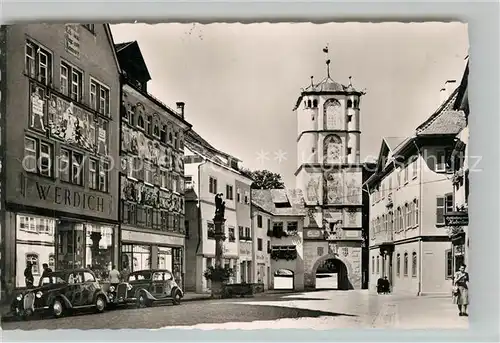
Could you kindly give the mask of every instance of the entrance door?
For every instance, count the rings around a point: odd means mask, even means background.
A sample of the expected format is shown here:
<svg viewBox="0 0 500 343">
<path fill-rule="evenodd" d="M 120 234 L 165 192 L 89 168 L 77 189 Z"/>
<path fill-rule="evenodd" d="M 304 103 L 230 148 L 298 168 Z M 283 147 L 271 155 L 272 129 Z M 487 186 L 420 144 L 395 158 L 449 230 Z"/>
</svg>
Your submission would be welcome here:
<svg viewBox="0 0 500 343">
<path fill-rule="evenodd" d="M 293 290 L 294 288 L 294 275 L 293 271 L 285 269 L 278 269 L 274 274 L 274 287 L 272 287 L 276 290 Z"/>
<path fill-rule="evenodd" d="M 349 284 L 347 272 L 347 269 L 343 262 L 337 259 L 329 259 L 322 262 L 318 267 L 316 271 L 316 289 L 333 289 L 337 290 L 350 289 Z"/>
</svg>

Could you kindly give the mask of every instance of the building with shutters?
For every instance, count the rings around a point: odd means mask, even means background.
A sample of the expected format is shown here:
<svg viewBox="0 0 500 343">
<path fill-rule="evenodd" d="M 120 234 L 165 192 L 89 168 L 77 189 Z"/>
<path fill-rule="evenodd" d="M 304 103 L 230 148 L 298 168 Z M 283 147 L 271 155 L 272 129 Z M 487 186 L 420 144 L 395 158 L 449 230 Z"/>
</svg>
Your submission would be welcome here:
<svg viewBox="0 0 500 343">
<path fill-rule="evenodd" d="M 454 188 L 452 181 L 454 170 L 450 157 L 456 144 L 456 135 L 466 127 L 466 115 L 456 104 L 464 94 L 454 80 L 449 80 L 441 92 L 443 101 L 437 110 L 415 130 L 413 137 L 387 137 L 383 138 L 375 172 L 363 185 L 370 194 L 369 289 L 376 292 L 377 279 L 387 276 L 394 292 L 402 292 L 416 295 L 433 294 L 449 294 L 453 272 L 449 232 L 446 221 L 446 216 L 455 211 Z"/>
<path fill-rule="evenodd" d="M 215 148 L 194 131 L 190 130 L 186 135 L 185 142 L 185 168 L 186 192 L 185 196 L 186 204 L 186 230 L 187 234 L 186 249 L 186 291 L 206 292 L 210 291 L 210 283 L 203 275 L 208 266 L 215 266 L 215 227 L 213 221 L 215 213 L 215 195 L 222 192 L 225 203 L 225 238 L 223 252 L 224 265 L 233 269 L 234 275 L 228 282 L 234 283 L 245 282 L 249 283 L 254 282 L 254 273 L 255 269 L 252 243 L 254 245 L 251 221 L 251 198 L 250 187 L 252 180 L 238 169 L 240 160 Z"/>
</svg>

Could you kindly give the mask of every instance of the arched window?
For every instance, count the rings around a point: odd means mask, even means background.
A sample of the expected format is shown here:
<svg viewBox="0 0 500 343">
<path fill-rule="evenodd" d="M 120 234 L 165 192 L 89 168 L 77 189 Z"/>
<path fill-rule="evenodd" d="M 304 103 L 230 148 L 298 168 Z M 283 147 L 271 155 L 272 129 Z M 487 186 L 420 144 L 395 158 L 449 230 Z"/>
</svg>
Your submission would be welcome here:
<svg viewBox="0 0 500 343">
<path fill-rule="evenodd" d="M 417 277 L 417 254 L 418 253 L 414 252 L 412 254 L 412 277 Z"/>
<path fill-rule="evenodd" d="M 151 115 L 148 115 L 147 118 L 147 132 L 150 136 L 153 132 L 152 132 L 153 130 L 153 119 Z"/>
<path fill-rule="evenodd" d="M 405 230 L 404 229 L 404 219 L 403 212 L 404 208 L 400 208 L 399 211 L 399 231 Z"/>
<path fill-rule="evenodd" d="M 376 269 L 376 273 L 379 274 L 380 266 L 380 261 L 379 256 L 377 256 L 376 260 L 377 258 Z"/>
<path fill-rule="evenodd" d="M 179 149 L 183 150 L 184 148 L 184 137 L 182 133 L 180 131 L 179 135 L 179 139 L 178 137 L 179 143 Z"/>
<path fill-rule="evenodd" d="M 331 130 L 344 129 L 344 114 L 341 105 L 339 101 L 335 99 L 330 99 L 325 102 L 324 107 L 324 128 L 327 130 Z"/>
<path fill-rule="evenodd" d="M 136 109 L 135 106 L 131 106 L 129 113 L 129 124 L 132 125 L 136 125 L 136 117 L 135 113 Z"/>
<path fill-rule="evenodd" d="M 415 221 L 414 219 L 415 225 L 419 225 L 419 212 L 418 203 L 418 199 L 414 199 L 414 211 Z"/>
<path fill-rule="evenodd" d="M 359 101 L 358 100 L 354 100 L 354 109 L 358 109 L 359 107 Z"/>
<path fill-rule="evenodd" d="M 372 274 L 376 273 L 375 272 L 375 258 L 376 257 L 372 256 Z"/>
<path fill-rule="evenodd" d="M 313 102 L 313 108 L 317 108 L 318 104 L 318 103 L 317 99 L 314 99 Z"/>
<path fill-rule="evenodd" d="M 53 254 L 49 254 L 48 264 L 49 268 L 52 268 L 50 269 L 55 270 L 55 255 Z"/>
<path fill-rule="evenodd" d="M 324 151 L 324 163 L 339 163 L 343 161 L 344 153 L 342 147 L 342 141 L 339 136 L 335 135 L 328 135 L 324 140 L 324 145 L 323 143 Z"/>
<path fill-rule="evenodd" d="M 309 108 L 313 107 L 312 106 L 310 98 L 308 101 L 307 99 L 307 107 Z"/>
<path fill-rule="evenodd" d="M 401 257 L 399 253 L 398 252 L 396 259 L 396 273 L 398 277 L 400 276 L 401 266 Z"/>
<path fill-rule="evenodd" d="M 167 143 L 167 125 L 163 125 L 162 128 L 160 138 L 163 143 Z"/>
<path fill-rule="evenodd" d="M 39 257 L 39 255 L 35 253 L 30 253 L 26 254 L 26 267 L 28 263 L 31 263 L 32 265 L 32 273 L 33 275 L 37 275 L 40 274 Z"/>
<path fill-rule="evenodd" d="M 145 126 L 144 121 L 142 116 L 139 116 L 138 119 L 137 126 L 142 129 L 144 130 Z"/>
<path fill-rule="evenodd" d="M 347 108 L 352 108 L 352 100 L 349 99 L 347 102 Z"/>
<path fill-rule="evenodd" d="M 408 254 L 409 253 L 405 252 L 404 257 L 404 263 L 403 261 L 404 265 L 403 264 L 404 271 L 404 276 L 408 276 Z"/>
</svg>

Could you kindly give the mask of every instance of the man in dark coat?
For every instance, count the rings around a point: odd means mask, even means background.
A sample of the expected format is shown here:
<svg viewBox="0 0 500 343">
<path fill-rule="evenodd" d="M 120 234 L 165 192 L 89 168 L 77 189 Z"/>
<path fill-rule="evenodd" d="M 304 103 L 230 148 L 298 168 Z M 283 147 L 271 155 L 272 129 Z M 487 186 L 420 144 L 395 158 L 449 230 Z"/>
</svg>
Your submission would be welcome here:
<svg viewBox="0 0 500 343">
<path fill-rule="evenodd" d="M 27 288 L 29 288 L 33 287 L 34 281 L 34 279 L 32 271 L 32 264 L 31 262 L 27 262 L 27 265 L 24 271 L 25 283 Z"/>
</svg>

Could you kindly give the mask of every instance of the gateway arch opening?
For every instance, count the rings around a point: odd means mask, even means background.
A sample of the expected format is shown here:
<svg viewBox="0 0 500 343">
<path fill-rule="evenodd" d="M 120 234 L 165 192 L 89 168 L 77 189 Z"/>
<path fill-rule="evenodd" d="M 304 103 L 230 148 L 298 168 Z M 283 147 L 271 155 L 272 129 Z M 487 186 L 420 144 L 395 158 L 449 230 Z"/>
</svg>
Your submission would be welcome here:
<svg viewBox="0 0 500 343">
<path fill-rule="evenodd" d="M 321 262 L 316 270 L 315 285 L 315 289 L 334 290 L 347 290 L 351 288 L 350 283 L 348 277 L 348 271 L 346 265 L 339 259 L 332 258 Z"/>
</svg>

